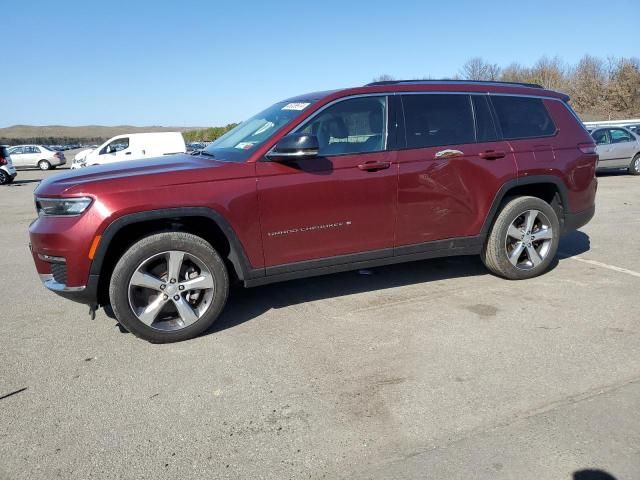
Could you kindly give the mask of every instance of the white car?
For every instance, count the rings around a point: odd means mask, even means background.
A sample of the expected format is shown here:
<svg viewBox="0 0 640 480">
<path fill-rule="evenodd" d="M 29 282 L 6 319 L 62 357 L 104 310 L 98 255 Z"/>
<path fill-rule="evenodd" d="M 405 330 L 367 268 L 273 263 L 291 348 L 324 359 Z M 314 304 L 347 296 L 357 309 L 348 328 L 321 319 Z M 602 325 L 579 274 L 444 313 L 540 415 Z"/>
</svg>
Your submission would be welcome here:
<svg viewBox="0 0 640 480">
<path fill-rule="evenodd" d="M 187 152 L 183 136 L 180 132 L 158 132 L 156 133 L 139 133 L 120 135 L 112 138 L 95 149 L 89 151 L 83 150 L 76 155 L 70 168 L 75 169 L 95 165 L 109 164 L 122 161 L 142 159 Z"/>
<path fill-rule="evenodd" d="M 54 151 L 42 145 L 18 145 L 8 149 L 9 153 L 16 168 L 21 168 L 36 167 L 45 170 L 53 169 L 66 163 L 64 153 L 60 152 Z"/>
<path fill-rule="evenodd" d="M 12 160 L 8 152 L 8 149 L 4 146 L 0 146 L 0 185 L 12 183 L 15 177 L 16 177 L 17 173 L 12 163 Z"/>
</svg>

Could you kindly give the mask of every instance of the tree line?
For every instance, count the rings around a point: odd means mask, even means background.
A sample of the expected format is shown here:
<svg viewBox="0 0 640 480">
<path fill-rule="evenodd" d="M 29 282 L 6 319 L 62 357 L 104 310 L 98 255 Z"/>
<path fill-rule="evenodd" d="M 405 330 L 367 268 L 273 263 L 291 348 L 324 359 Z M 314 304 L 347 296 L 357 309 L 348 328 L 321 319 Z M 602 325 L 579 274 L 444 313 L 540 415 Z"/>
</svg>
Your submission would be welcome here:
<svg viewBox="0 0 640 480">
<path fill-rule="evenodd" d="M 63 136 L 65 137 L 45 136 L 35 136 L 33 137 L 21 137 L 17 138 L 9 137 L 0 137 L 0 145 L 18 145 L 25 144 L 48 145 L 74 145 L 79 144 L 83 145 L 90 144 L 101 144 L 109 138 L 97 137 L 71 137 Z"/>
<path fill-rule="evenodd" d="M 479 57 L 470 58 L 452 79 L 520 82 L 538 84 L 546 88 L 567 93 L 571 98 L 571 104 L 583 121 L 631 118 L 640 117 L 640 60 L 636 58 L 614 57 L 601 58 L 585 55 L 575 64 L 570 64 L 557 57 L 542 57 L 530 67 L 517 63 L 512 63 L 504 67 Z M 394 79 L 389 75 L 383 75 L 373 80 L 377 81 Z"/>
<path fill-rule="evenodd" d="M 230 123 L 225 126 L 221 127 L 212 127 L 204 129 L 195 130 L 189 131 L 183 133 L 184 138 L 186 143 L 205 141 L 211 141 L 215 140 L 239 124 L 235 123 Z"/>
</svg>

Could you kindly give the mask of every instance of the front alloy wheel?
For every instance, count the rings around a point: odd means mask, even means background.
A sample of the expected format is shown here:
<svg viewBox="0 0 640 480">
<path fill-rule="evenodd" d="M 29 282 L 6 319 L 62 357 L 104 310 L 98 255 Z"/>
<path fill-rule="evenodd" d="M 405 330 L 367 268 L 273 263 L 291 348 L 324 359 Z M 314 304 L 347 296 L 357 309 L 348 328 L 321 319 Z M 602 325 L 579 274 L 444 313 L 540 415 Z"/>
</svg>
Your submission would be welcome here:
<svg viewBox="0 0 640 480">
<path fill-rule="evenodd" d="M 139 337 L 154 343 L 168 343 L 192 338 L 207 330 L 219 316 L 226 302 L 229 286 L 228 274 L 222 258 L 210 244 L 200 237 L 184 232 L 167 232 L 148 236 L 136 242 L 124 253 L 115 266 L 109 285 L 109 300 L 116 318 L 124 328 Z"/>
<path fill-rule="evenodd" d="M 179 330 L 191 325 L 200 319 L 210 304 L 215 291 L 213 276 L 205 264 L 195 256 L 183 251 L 172 250 L 154 255 L 142 262 L 137 268 L 129 282 L 129 303 L 133 312 L 140 321 L 152 328 L 166 331 Z"/>
</svg>

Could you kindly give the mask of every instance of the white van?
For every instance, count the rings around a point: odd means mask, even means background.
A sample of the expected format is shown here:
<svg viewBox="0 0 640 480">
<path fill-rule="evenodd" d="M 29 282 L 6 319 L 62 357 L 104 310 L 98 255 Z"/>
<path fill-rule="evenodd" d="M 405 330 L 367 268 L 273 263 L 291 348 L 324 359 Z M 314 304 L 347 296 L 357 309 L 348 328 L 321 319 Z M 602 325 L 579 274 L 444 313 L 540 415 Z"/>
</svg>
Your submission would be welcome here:
<svg viewBox="0 0 640 480">
<path fill-rule="evenodd" d="M 74 158 L 71 168 L 75 169 L 93 165 L 100 165 L 129 160 L 133 160 L 187 152 L 183 136 L 180 132 L 158 132 L 156 133 L 136 133 L 115 136 L 95 149 L 82 150 Z"/>
</svg>

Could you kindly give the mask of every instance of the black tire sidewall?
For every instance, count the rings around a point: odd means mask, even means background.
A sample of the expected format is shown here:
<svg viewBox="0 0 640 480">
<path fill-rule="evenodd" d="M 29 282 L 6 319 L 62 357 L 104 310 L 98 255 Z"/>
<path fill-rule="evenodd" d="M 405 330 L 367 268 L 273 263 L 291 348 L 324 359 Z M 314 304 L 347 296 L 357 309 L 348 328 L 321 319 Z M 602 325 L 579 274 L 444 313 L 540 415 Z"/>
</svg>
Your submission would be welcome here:
<svg viewBox="0 0 640 480">
<path fill-rule="evenodd" d="M 492 246 L 496 251 L 495 259 L 500 275 L 506 278 L 515 280 L 533 278 L 545 272 L 553 261 L 556 255 L 560 238 L 560 225 L 556 212 L 547 202 L 535 197 L 519 197 L 508 202 L 503 208 L 495 222 L 489 240 L 498 244 Z M 548 218 L 553 230 L 553 237 L 550 251 L 541 264 L 531 269 L 523 270 L 512 265 L 507 256 L 504 245 L 509 227 L 513 221 L 527 210 L 539 210 Z"/>
<path fill-rule="evenodd" d="M 4 170 L 0 170 L 0 185 L 3 185 L 11 183 L 11 178 Z"/>
<path fill-rule="evenodd" d="M 632 175 L 640 175 L 640 170 L 636 168 L 636 161 L 640 158 L 640 154 L 636 154 L 631 161 L 629 168 L 629 173 Z"/>
<path fill-rule="evenodd" d="M 129 331 L 138 337 L 153 343 L 170 343 L 189 339 L 197 336 L 207 330 L 219 316 L 223 309 L 227 298 L 229 286 L 228 275 L 224 263 L 216 251 L 203 239 L 194 235 L 178 232 L 167 232 L 146 237 L 137 242 L 129 248 L 117 263 L 112 275 L 109 288 L 110 300 L 112 308 L 118 321 Z M 163 331 L 152 328 L 140 321 L 134 313 L 129 304 L 128 291 L 129 280 L 135 271 L 142 262 L 153 255 L 170 250 L 180 250 L 194 255 L 206 264 L 213 276 L 215 285 L 214 296 L 209 307 L 198 321 L 186 328 L 176 331 Z"/>
</svg>

